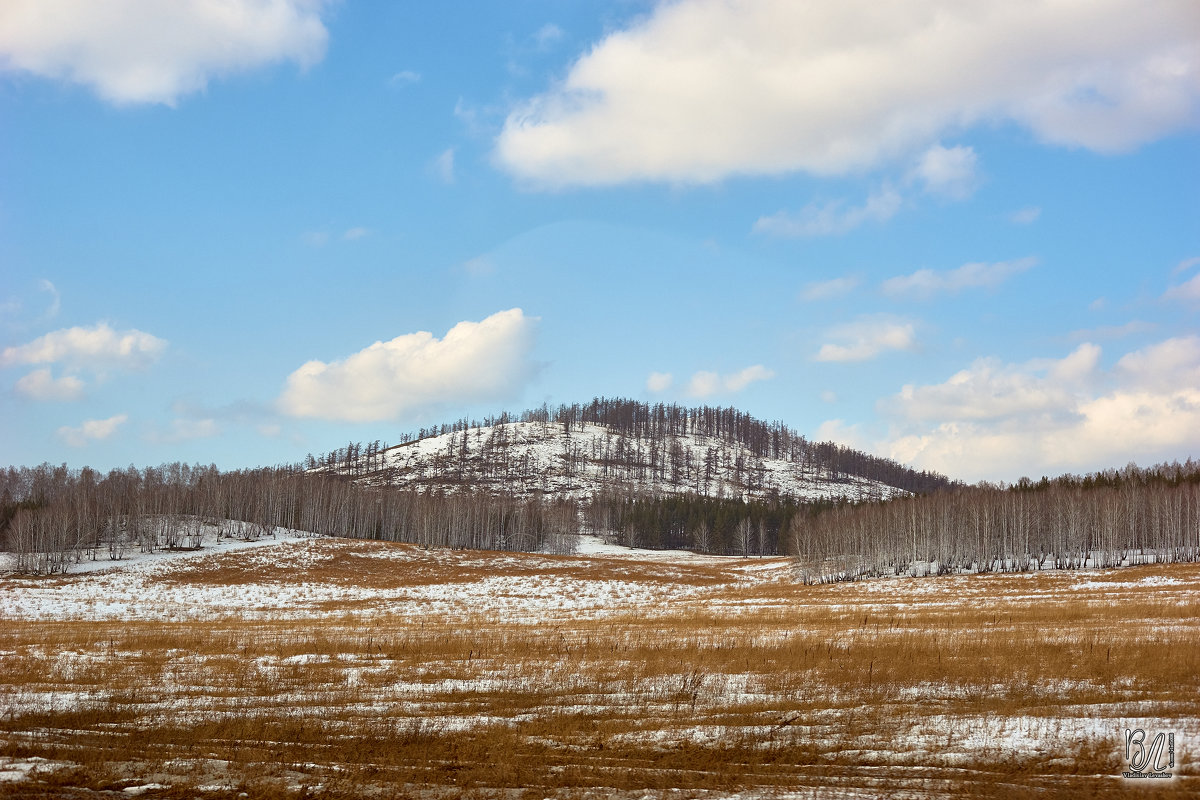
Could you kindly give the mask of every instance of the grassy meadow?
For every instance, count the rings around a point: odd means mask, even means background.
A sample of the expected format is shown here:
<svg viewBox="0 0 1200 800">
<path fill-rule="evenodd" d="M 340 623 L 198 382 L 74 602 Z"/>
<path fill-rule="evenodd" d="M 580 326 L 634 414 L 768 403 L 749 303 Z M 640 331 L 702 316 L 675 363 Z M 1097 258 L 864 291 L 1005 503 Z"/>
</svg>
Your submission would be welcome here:
<svg viewBox="0 0 1200 800">
<path fill-rule="evenodd" d="M 1113 570 L 909 578 L 804 586 L 786 559 L 600 555 L 554 556 L 452 551 L 356 541 L 312 539 L 115 571 L 39 578 L 0 577 L 0 770 L 24 769 L 0 787 L 16 796 L 91 796 L 108 789 L 166 797 L 402 797 L 425 798 L 1024 796 L 1193 796 L 1200 791 L 1200 564 L 1160 565 Z M 1173 779 L 1126 779 L 1125 729 L 1174 733 Z"/>
</svg>

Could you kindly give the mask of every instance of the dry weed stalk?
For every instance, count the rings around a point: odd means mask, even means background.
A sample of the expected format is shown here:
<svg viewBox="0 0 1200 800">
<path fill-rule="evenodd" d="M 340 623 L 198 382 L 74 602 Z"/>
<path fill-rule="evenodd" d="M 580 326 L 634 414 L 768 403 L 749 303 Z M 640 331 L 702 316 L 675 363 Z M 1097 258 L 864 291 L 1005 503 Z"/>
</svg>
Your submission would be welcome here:
<svg viewBox="0 0 1200 800">
<path fill-rule="evenodd" d="M 919 778 L 935 791 L 1011 797 L 1038 785 L 1079 793 L 1112 791 L 1120 721 L 1127 717 L 1173 720 L 1194 733 L 1200 726 L 1196 640 L 1200 640 L 1200 567 L 1182 564 L 1096 575 L 968 576 L 817 586 L 746 580 L 737 563 L 676 565 L 562 558 L 504 556 L 513 573 L 569 587 L 578 582 L 652 580 L 673 591 L 659 607 L 617 602 L 606 614 L 573 619 L 569 610 L 540 622 L 459 608 L 443 617 L 331 601 L 299 619 L 248 618 L 226 612 L 201 621 L 1 620 L 0 633 L 0 755 L 66 759 L 88 772 L 94 785 L 132 773 L 168 775 L 179 786 L 211 784 L 216 770 L 233 786 L 282 787 L 323 783 L 331 797 L 364 794 L 370 787 L 439 785 L 461 791 L 512 786 L 548 794 L 590 787 L 622 789 L 846 786 L 882 792 Z M 447 585 L 480 581 L 487 556 L 405 553 L 409 560 L 368 559 L 370 544 L 322 543 L 314 547 L 346 547 L 346 561 L 319 558 L 291 575 L 208 566 L 179 569 L 162 579 L 175 586 L 302 580 L 342 586 L 350 562 L 370 586 Z M 1112 730 L 1074 741 L 1096 718 L 1113 720 Z M 1190 745 L 1179 749 L 1180 774 L 1194 775 Z M 1012 747 L 1018 738 L 1054 733 L 1025 750 Z"/>
</svg>

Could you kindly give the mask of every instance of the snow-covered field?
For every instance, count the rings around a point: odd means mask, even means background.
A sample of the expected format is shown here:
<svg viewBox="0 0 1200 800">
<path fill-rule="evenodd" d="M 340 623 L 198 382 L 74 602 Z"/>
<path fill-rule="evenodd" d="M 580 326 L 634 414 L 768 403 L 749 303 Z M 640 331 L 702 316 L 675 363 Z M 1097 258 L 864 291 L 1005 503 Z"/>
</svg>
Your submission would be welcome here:
<svg viewBox="0 0 1200 800">
<path fill-rule="evenodd" d="M 0 576 L 0 781 L 28 787 L 32 778 L 148 796 L 184 785 L 211 797 L 324 788 L 333 798 L 403 790 L 417 797 L 502 796 L 639 798 L 667 787 L 693 797 L 1022 796 L 1041 788 L 1084 795 L 1128 790 L 1125 730 L 1174 735 L 1174 778 L 1159 785 L 1195 790 L 1200 701 L 1195 642 L 1200 641 L 1200 566 L 1154 565 L 1118 571 L 902 578 L 819 586 L 799 585 L 789 561 L 630 550 L 582 536 L 576 556 L 449 551 L 279 532 L 274 540 L 209 542 L 200 552 L 144 555 L 47 578 Z"/>
</svg>

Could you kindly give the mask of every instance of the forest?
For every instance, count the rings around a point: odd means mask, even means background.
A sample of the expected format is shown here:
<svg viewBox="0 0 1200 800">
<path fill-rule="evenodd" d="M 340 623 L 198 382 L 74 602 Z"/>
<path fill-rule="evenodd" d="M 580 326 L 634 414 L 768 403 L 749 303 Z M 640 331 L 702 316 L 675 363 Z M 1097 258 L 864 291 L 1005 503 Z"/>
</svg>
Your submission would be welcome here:
<svg viewBox="0 0 1200 800">
<path fill-rule="evenodd" d="M 566 537 L 579 530 L 575 505 L 464 492 L 451 495 L 365 487 L 329 476 L 307 474 L 295 467 L 220 472 L 217 468 L 176 463 L 139 470 L 132 467 L 103 474 L 89 468 L 71 470 L 65 467 L 12 468 L 0 472 L 0 540 L 15 557 L 17 571 L 39 574 L 61 573 L 80 560 L 121 560 L 128 552 L 197 548 L 204 525 L 245 537 L 270 536 L 280 527 L 322 535 L 415 543 L 429 547 L 562 552 L 570 547 Z"/>
<path fill-rule="evenodd" d="M 882 501 L 819 500 L 801 503 L 791 498 L 748 500 L 699 496 L 599 493 L 584 505 L 585 519 L 592 529 L 608 531 L 623 545 L 650 548 L 680 548 L 727 555 L 790 555 L 796 558 L 802 578 L 809 583 L 848 580 L 884 575 L 918 575 L 1120 566 L 1148 562 L 1196 561 L 1200 556 L 1200 463 L 1190 461 L 1140 469 L 1134 466 L 1082 476 L 1022 480 L 1010 486 L 983 484 Z"/>
<path fill-rule="evenodd" d="M 1189 459 L 1185 464 L 1173 463 L 1142 469 L 1133 466 L 1081 476 L 1068 475 L 1036 482 L 1024 479 L 1008 487 L 985 484 L 893 500 L 884 503 L 838 504 L 826 509 L 803 511 L 792 517 L 783 547 L 797 558 L 805 582 L 843 581 L 881 575 L 920 575 L 965 572 L 1015 572 L 1043 569 L 1101 568 L 1146 563 L 1200 560 L 1200 464 Z"/>
<path fill-rule="evenodd" d="M 735 440 L 756 453 L 800 458 L 848 473 L 881 475 L 909 486 L 911 494 L 893 499 L 802 499 L 774 492 L 716 497 L 699 492 L 655 493 L 634 483 L 618 484 L 578 501 L 543 492 L 516 494 L 461 481 L 454 489 L 363 480 L 378 468 L 386 445 L 351 446 L 302 464 L 233 471 L 183 463 L 100 471 L 48 465 L 0 470 L 0 545 L 15 556 L 16 570 L 42 574 L 61 573 L 80 560 L 120 560 L 133 550 L 198 548 L 202 529 L 215 527 L 226 535 L 262 537 L 282 528 L 342 537 L 407 542 L 436 547 L 568 552 L 580 531 L 595 533 L 625 545 L 743 556 L 789 555 L 796 559 L 798 573 L 805 582 L 845 581 L 882 575 L 913 575 L 1106 567 L 1158 561 L 1194 561 L 1200 558 L 1200 463 L 1193 461 L 1022 481 L 1012 485 L 967 485 L 830 444 L 813 444 L 778 423 L 764 423 L 733 409 L 695 408 L 598 399 L 589 404 L 528 411 L 520 419 L 569 429 L 587 424 L 612 426 L 622 438 L 655 452 L 670 448 L 653 446 L 690 431 Z M 465 439 L 474 424 L 461 419 L 447 430 Z M 499 432 L 510 418 L 506 414 L 483 422 Z"/>
<path fill-rule="evenodd" d="M 795 516 L 803 511 L 814 514 L 817 509 L 832 507 L 832 501 L 810 501 L 804 504 L 792 497 L 777 497 L 761 500 L 734 498 L 719 498 L 693 494 L 674 495 L 624 494 L 599 493 L 584 504 L 584 518 L 589 529 L 608 532 L 615 541 L 625 546 L 655 549 L 687 549 L 708 553 L 744 556 L 778 555 L 783 552 L 784 533 Z"/>
</svg>

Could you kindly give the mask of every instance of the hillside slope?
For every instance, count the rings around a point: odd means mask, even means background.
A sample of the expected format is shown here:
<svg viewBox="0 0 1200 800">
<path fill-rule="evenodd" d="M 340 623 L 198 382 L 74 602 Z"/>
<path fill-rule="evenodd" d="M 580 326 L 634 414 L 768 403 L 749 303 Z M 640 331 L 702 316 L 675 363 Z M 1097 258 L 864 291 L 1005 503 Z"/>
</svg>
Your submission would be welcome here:
<svg viewBox="0 0 1200 800">
<path fill-rule="evenodd" d="M 663 443 L 630 438 L 599 424 L 586 424 L 568 433 L 560 426 L 538 422 L 518 422 L 434 436 L 385 451 L 384 469 L 376 476 L 397 485 L 413 484 L 450 490 L 465 485 L 480 489 L 528 494 L 539 492 L 561 498 L 585 499 L 603 491 L 617 492 L 690 493 L 720 497 L 763 497 L 775 493 L 805 499 L 846 496 L 851 499 L 886 498 L 905 492 L 880 482 L 849 475 L 835 476 L 823 466 L 783 458 L 757 457 L 746 446 L 714 436 L 688 434 L 672 437 Z"/>
<path fill-rule="evenodd" d="M 787 496 L 801 501 L 844 497 L 851 500 L 880 499 L 935 489 L 950 484 L 943 476 L 917 472 L 890 461 L 828 443 L 812 443 L 779 423 L 764 423 L 734 409 L 651 406 L 627 400 L 597 400 L 589 404 L 531 411 L 516 419 L 506 415 L 480 423 L 463 420 L 422 433 L 400 446 L 352 445 L 307 463 L 309 470 L 346 476 L 362 483 L 451 492 L 463 489 L 580 500 L 602 493 L 698 494 L 702 496 L 753 499 Z"/>
</svg>

